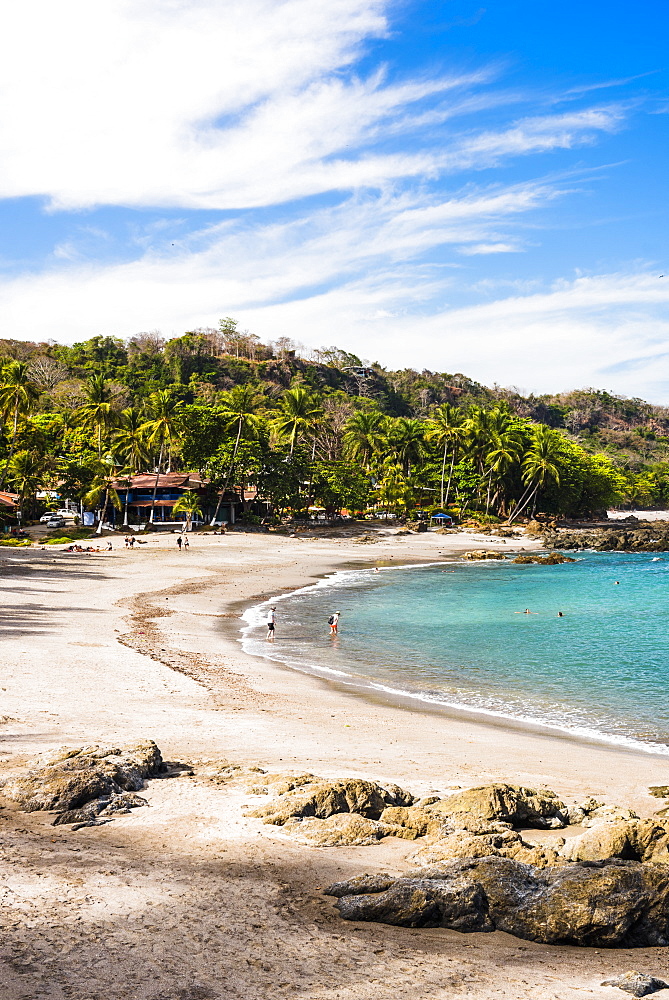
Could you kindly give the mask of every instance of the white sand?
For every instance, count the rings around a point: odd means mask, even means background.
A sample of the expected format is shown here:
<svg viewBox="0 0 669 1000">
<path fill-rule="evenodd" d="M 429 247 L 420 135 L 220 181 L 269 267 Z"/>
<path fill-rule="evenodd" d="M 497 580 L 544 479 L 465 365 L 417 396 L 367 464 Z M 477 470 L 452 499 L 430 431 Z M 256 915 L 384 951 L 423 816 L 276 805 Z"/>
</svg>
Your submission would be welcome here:
<svg viewBox="0 0 669 1000">
<path fill-rule="evenodd" d="M 190 552 L 177 552 L 173 535 L 156 535 L 138 549 L 91 556 L 36 550 L 2 550 L 3 633 L 0 774 L 20 773 L 35 757 L 65 747 L 153 738 L 168 759 L 194 762 L 195 776 L 150 783 L 145 794 L 151 805 L 107 825 L 78 831 L 51 827 L 48 814 L 21 815 L 8 802 L 0 812 L 4 899 L 0 973 L 8 1000 L 38 997 L 81 1000 L 200 1000 L 283 997 L 311 1000 L 392 1000 L 406 998 L 619 996 L 619 991 L 598 986 L 602 979 L 632 966 L 669 978 L 669 961 L 661 949 L 610 952 L 538 946 L 500 934 L 478 935 L 344 923 L 317 887 L 358 871 L 399 870 L 412 845 L 391 838 L 374 847 L 317 849 L 301 846 L 243 814 L 241 805 L 252 801 L 243 784 L 211 781 L 223 761 L 278 770 L 307 770 L 327 776 L 357 775 L 400 782 L 416 794 L 493 780 L 548 784 L 569 802 L 590 794 L 651 814 L 658 806 L 646 786 L 669 782 L 669 759 L 366 701 L 311 677 L 242 654 L 233 629 L 241 602 L 275 595 L 341 567 L 379 562 L 426 562 L 465 548 L 513 547 L 494 539 L 459 535 L 390 536 L 368 545 L 345 539 L 295 539 L 257 534 L 230 534 L 222 538 L 193 536 Z"/>
</svg>

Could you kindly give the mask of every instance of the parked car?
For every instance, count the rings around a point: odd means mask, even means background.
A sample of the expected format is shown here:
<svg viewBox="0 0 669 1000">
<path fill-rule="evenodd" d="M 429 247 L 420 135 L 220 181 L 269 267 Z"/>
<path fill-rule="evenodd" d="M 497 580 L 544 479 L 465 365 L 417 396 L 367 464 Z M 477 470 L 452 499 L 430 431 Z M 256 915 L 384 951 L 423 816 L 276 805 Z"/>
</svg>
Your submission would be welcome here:
<svg viewBox="0 0 669 1000">
<path fill-rule="evenodd" d="M 65 508 L 61 508 L 63 509 L 58 509 L 55 513 L 56 516 L 67 518 L 73 518 L 78 515 L 76 510 L 72 510 Z"/>
<path fill-rule="evenodd" d="M 65 521 L 63 517 L 57 516 L 52 516 L 46 523 L 46 527 L 50 529 L 57 528 L 61 528 L 65 526 Z"/>
</svg>

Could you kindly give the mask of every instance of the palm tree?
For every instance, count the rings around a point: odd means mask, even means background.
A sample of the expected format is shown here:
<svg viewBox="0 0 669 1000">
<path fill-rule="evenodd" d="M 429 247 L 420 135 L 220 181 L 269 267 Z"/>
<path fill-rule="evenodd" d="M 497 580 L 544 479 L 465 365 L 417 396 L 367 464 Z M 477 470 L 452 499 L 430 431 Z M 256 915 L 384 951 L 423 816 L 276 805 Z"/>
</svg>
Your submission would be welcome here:
<svg viewBox="0 0 669 1000">
<path fill-rule="evenodd" d="M 507 523 L 512 523 L 531 502 L 535 502 L 539 490 L 549 481 L 559 484 L 560 478 L 559 469 L 560 445 L 562 440 L 559 433 L 545 425 L 538 425 L 532 431 L 532 442 L 522 462 L 523 468 L 522 478 L 527 487 L 525 492 L 516 505 Z"/>
<path fill-rule="evenodd" d="M 401 465 L 388 458 L 384 463 L 378 488 L 378 500 L 386 508 L 386 515 L 391 507 L 396 511 L 402 506 L 405 511 L 414 500 L 414 491 L 410 480 L 406 475 Z"/>
<path fill-rule="evenodd" d="M 440 502 L 441 506 L 447 505 L 449 496 L 456 456 L 464 435 L 464 420 L 462 412 L 448 403 L 444 403 L 434 411 L 426 435 L 426 439 L 443 446 L 443 456 L 441 474 L 441 483 Z M 449 447 L 451 451 L 451 460 L 448 481 L 448 485 L 444 493 L 445 471 Z"/>
<path fill-rule="evenodd" d="M 281 405 L 281 412 L 274 423 L 277 434 L 290 440 L 290 455 L 293 455 L 296 442 L 301 435 L 314 429 L 323 415 L 323 411 L 317 399 L 313 396 L 302 386 L 297 386 L 285 391 L 282 396 Z"/>
<path fill-rule="evenodd" d="M 11 416 L 12 422 L 12 434 L 9 453 L 0 480 L 0 487 L 4 482 L 8 469 L 16 448 L 19 416 L 29 413 L 40 394 L 40 389 L 30 376 L 28 363 L 14 360 L 5 365 L 2 369 L 2 384 L 0 384 L 0 412 L 4 420 Z"/>
<path fill-rule="evenodd" d="M 88 491 L 83 498 L 84 502 L 95 507 L 99 506 L 102 496 L 104 501 L 96 533 L 101 534 L 102 526 L 106 519 L 107 508 L 110 502 L 117 510 L 121 509 L 121 502 L 115 486 L 115 477 L 114 468 L 111 462 L 99 461 L 94 465 L 95 476 Z"/>
<path fill-rule="evenodd" d="M 196 514 L 202 516 L 202 512 L 200 504 L 200 498 L 196 492 L 188 490 L 180 497 L 172 508 L 173 514 L 181 512 L 186 513 L 186 531 L 190 531 L 191 527 L 192 517 Z"/>
<path fill-rule="evenodd" d="M 401 417 L 388 422 L 388 432 L 387 437 L 389 446 L 395 454 L 406 475 L 410 475 L 412 466 L 420 461 L 425 452 L 425 425 L 418 419 Z"/>
<path fill-rule="evenodd" d="M 523 442 L 522 431 L 517 421 L 505 407 L 496 406 L 489 409 L 482 407 L 473 407 L 463 425 L 465 449 L 473 461 L 480 478 L 480 485 L 477 492 L 478 500 L 482 500 L 483 486 L 487 483 L 486 512 L 489 508 L 493 474 L 506 472 L 509 464 L 513 464 L 515 452 L 522 450 Z M 519 453 L 516 460 L 520 458 Z"/>
<path fill-rule="evenodd" d="M 147 442 L 154 447 L 159 447 L 159 453 L 149 521 L 152 524 L 154 520 L 155 506 L 160 474 L 162 469 L 166 444 L 168 455 L 168 461 L 167 472 L 171 469 L 172 447 L 174 437 L 180 427 L 181 419 L 182 402 L 177 400 L 170 390 L 160 390 L 149 396 L 149 419 L 143 426 L 147 435 Z"/>
<path fill-rule="evenodd" d="M 113 444 L 113 453 L 123 459 L 126 490 L 125 496 L 123 525 L 128 525 L 128 497 L 132 476 L 148 463 L 149 455 L 148 437 L 143 412 L 139 408 L 129 407 L 120 412 L 119 419 L 119 426 L 114 435 Z"/>
<path fill-rule="evenodd" d="M 45 458 L 34 451 L 22 450 L 15 453 L 7 465 L 7 476 L 10 482 L 15 486 L 20 498 L 20 506 L 22 509 L 27 496 L 34 496 L 35 492 L 41 485 L 46 466 Z"/>
<path fill-rule="evenodd" d="M 358 411 L 350 417 L 345 426 L 343 438 L 344 451 L 347 457 L 354 461 L 360 462 L 368 472 L 375 457 L 382 449 L 385 442 L 386 419 L 381 413 L 375 412 Z"/>
<path fill-rule="evenodd" d="M 486 455 L 485 460 L 488 465 L 488 481 L 486 507 L 487 514 L 491 503 L 491 494 L 493 478 L 497 481 L 497 490 L 492 501 L 493 507 L 503 485 L 504 478 L 521 460 L 525 443 L 523 432 L 519 426 L 514 426 L 512 418 L 502 422 L 503 429 L 499 431 L 495 430 L 491 432 L 490 449 Z"/>
<path fill-rule="evenodd" d="M 230 463 L 211 523 L 216 524 L 225 491 L 232 476 L 240 441 L 242 436 L 252 437 L 256 435 L 261 423 L 261 418 L 257 415 L 257 411 L 261 397 L 257 391 L 248 385 L 239 385 L 223 395 L 223 404 L 222 415 L 226 422 L 226 430 L 233 430 L 237 433 Z"/>
<path fill-rule="evenodd" d="M 492 410 L 487 410 L 483 407 L 476 406 L 471 408 L 464 423 L 464 439 L 467 453 L 473 460 L 479 475 L 484 475 L 485 456 L 490 444 L 491 420 Z"/>
<path fill-rule="evenodd" d="M 111 429 L 116 421 L 116 414 L 113 407 L 111 388 L 101 372 L 90 377 L 82 387 L 87 401 L 77 409 L 77 414 L 81 422 L 86 426 L 96 431 L 98 460 L 102 459 L 102 433 Z"/>
</svg>

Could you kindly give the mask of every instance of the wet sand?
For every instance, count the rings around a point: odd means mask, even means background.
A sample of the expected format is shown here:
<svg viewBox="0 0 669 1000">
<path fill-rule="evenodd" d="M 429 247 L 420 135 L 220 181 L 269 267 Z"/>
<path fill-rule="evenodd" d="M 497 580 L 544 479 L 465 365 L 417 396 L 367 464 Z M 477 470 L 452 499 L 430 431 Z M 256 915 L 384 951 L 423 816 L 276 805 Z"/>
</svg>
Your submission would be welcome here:
<svg viewBox="0 0 669 1000">
<path fill-rule="evenodd" d="M 355 775 L 400 783 L 418 795 L 493 780 L 549 785 L 569 802 L 591 794 L 650 815 L 658 806 L 646 786 L 669 782 L 669 759 L 364 699 L 317 679 L 242 653 L 236 636 L 241 606 L 316 580 L 329 571 L 354 565 L 432 561 L 469 548 L 513 547 L 486 537 L 451 535 L 379 536 L 378 542 L 236 533 L 221 537 L 192 537 L 190 552 L 178 552 L 172 535 L 157 535 L 138 548 L 91 556 L 36 549 L 0 552 L 3 654 L 0 666 L 0 776 L 20 773 L 36 758 L 59 748 L 153 738 L 168 759 L 191 762 L 194 775 L 150 783 L 144 794 L 151 804 L 104 826 L 72 831 L 51 827 L 49 814 L 21 814 L 5 800 L 0 813 L 4 897 L 0 971 L 7 1000 L 38 997 L 90 1000 L 214 1000 L 276 996 L 317 1000 L 389 1000 L 397 998 L 621 996 L 619 991 L 598 986 L 602 980 L 631 966 L 669 978 L 669 956 L 660 949 L 610 952 L 540 946 L 502 936 L 343 923 L 318 887 L 361 871 L 400 870 L 412 844 L 392 838 L 367 848 L 308 848 L 243 815 L 242 805 L 253 802 L 243 781 L 220 781 L 223 762 L 272 770 L 309 771 L 325 776 Z"/>
</svg>

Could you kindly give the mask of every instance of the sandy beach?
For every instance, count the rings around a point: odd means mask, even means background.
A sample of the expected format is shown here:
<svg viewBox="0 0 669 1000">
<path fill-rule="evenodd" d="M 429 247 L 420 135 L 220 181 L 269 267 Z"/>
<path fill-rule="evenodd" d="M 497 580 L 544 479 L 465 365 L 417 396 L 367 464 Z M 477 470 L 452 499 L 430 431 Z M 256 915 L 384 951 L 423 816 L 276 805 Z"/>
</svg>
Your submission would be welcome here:
<svg viewBox="0 0 669 1000">
<path fill-rule="evenodd" d="M 396 1000 L 400 998 L 563 998 L 622 995 L 600 982 L 631 967 L 669 978 L 669 958 L 663 949 L 597 950 L 537 945 L 502 934 L 472 934 L 343 922 L 321 887 L 360 872 L 401 871 L 415 844 L 391 836 L 371 847 L 311 848 L 243 813 L 258 797 L 246 791 L 251 766 L 271 772 L 311 772 L 326 777 L 356 776 L 400 784 L 417 795 L 438 794 L 494 780 L 551 787 L 569 804 L 591 795 L 650 816 L 658 807 L 647 786 L 668 783 L 668 758 L 364 698 L 242 651 L 238 640 L 241 610 L 247 605 L 316 581 L 330 571 L 351 567 L 431 562 L 474 548 L 537 546 L 469 534 L 378 535 L 371 543 L 343 537 L 295 537 L 239 532 L 220 537 L 193 535 L 189 552 L 177 551 L 173 535 L 155 535 L 130 551 L 115 537 L 113 551 L 89 556 L 63 553 L 51 547 L 1 551 L 0 562 L 3 603 L 0 724 L 0 777 L 19 774 L 57 750 L 94 744 L 119 746 L 153 738 L 166 759 L 189 765 L 193 773 L 147 784 L 148 805 L 106 824 L 77 830 L 52 826 L 48 812 L 22 813 L 8 800 L 0 799 L 3 934 L 0 949 L 3 995 L 8 1000 L 118 1000 L 265 1000 L 268 996 L 320 1000 Z"/>
</svg>

